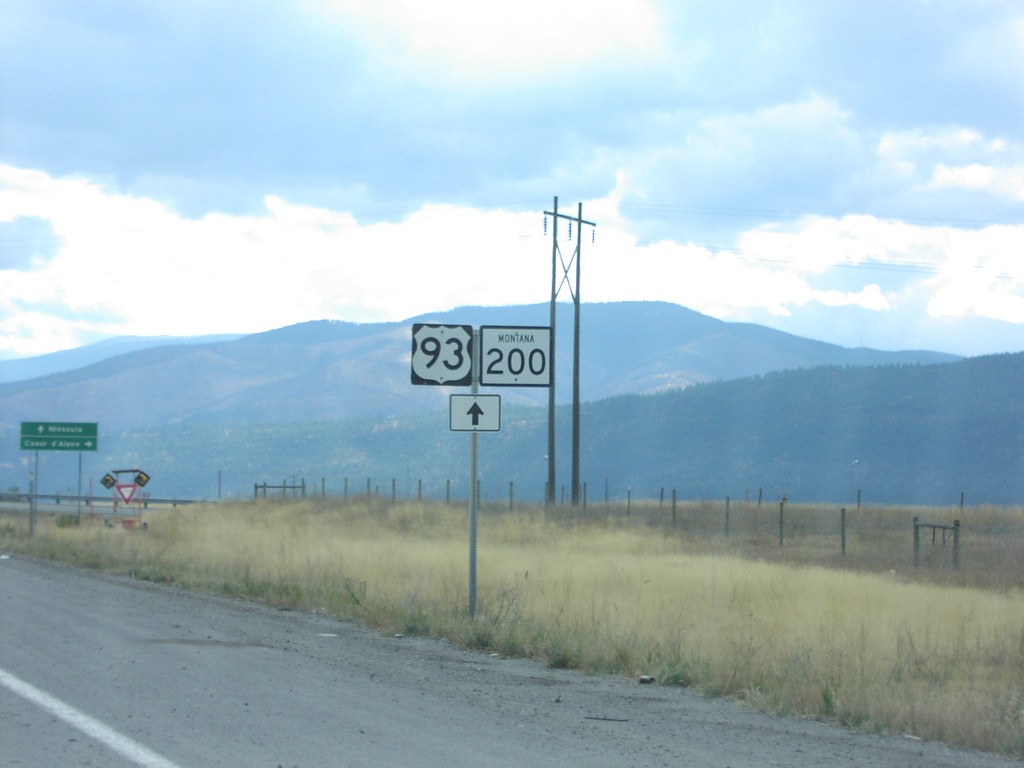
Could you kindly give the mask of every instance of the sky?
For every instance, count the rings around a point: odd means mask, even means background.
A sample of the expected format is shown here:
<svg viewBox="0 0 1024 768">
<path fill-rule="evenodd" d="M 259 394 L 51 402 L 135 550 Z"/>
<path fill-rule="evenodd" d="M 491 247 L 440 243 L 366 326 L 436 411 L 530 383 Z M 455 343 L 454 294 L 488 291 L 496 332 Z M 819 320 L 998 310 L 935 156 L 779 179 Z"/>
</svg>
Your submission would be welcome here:
<svg viewBox="0 0 1024 768">
<path fill-rule="evenodd" d="M 728 321 L 752 322 L 845 346 L 935 350 L 967 355 L 1024 351 L 1024 4 L 1016 0 L 778 0 L 772 3 L 692 0 L 524 0 L 499 4 L 476 0 L 224 0 L 6 0 L 0 6 L 0 360 L 44 354 L 119 336 L 178 336 L 258 332 L 310 320 L 397 321 L 457 307 L 544 303 L 550 300 L 553 262 L 574 272 L 578 245 L 581 302 L 668 301 Z M 551 211 L 557 196 L 560 212 L 595 223 L 568 239 L 568 221 L 560 219 L 555 260 Z M 570 301 L 572 284 L 560 284 L 558 300 Z"/>
</svg>

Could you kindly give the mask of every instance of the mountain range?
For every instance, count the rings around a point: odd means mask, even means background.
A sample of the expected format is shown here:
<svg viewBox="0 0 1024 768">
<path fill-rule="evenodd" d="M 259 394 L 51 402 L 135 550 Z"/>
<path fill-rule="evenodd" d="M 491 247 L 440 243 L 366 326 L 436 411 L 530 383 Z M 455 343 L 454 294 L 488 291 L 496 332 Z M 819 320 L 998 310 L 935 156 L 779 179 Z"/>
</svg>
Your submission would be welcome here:
<svg viewBox="0 0 1024 768">
<path fill-rule="evenodd" d="M 855 485 L 885 501 L 935 504 L 967 490 L 973 499 L 1004 503 L 1024 501 L 1024 405 L 1024 354 L 963 359 L 935 352 L 849 349 L 742 323 L 727 323 L 666 303 L 629 302 L 581 305 L 582 474 L 592 483 L 651 494 L 665 487 L 677 488 L 682 497 L 740 497 L 754 488 L 816 501 L 848 496 Z M 253 335 L 213 339 L 163 340 L 118 354 L 115 344 L 77 351 L 71 369 L 59 370 L 62 352 L 48 359 L 49 374 L 0 386 L 0 485 L 24 488 L 29 452 L 17 450 L 20 421 L 87 421 L 100 425 L 100 451 L 82 454 L 86 477 L 100 477 L 112 466 L 142 466 L 154 479 L 154 496 L 188 498 L 251 494 L 254 484 L 298 476 L 340 492 L 342 487 L 426 488 L 428 496 L 465 484 L 465 434 L 448 430 L 448 395 L 464 389 L 410 384 L 412 323 L 549 326 L 549 304 L 506 307 L 466 307 L 390 323 L 310 322 Z M 502 431 L 481 437 L 481 472 L 493 493 L 514 481 L 526 497 L 541 497 L 546 476 L 547 389 L 502 387 Z M 556 319 L 557 453 L 560 483 L 567 473 L 572 366 L 572 306 L 560 303 Z M 41 451 L 40 488 L 69 493 L 70 456 Z"/>
<path fill-rule="evenodd" d="M 106 432 L 181 423 L 246 423 L 327 420 L 404 415 L 447 407 L 449 387 L 410 386 L 411 326 L 417 322 L 478 325 L 550 326 L 549 304 L 504 307 L 467 307 L 393 323 L 313 321 L 257 334 L 221 339 L 124 340 L 47 356 L 48 375 L 0 384 L 0 430 L 15 428 L 20 421 L 97 421 Z M 581 305 L 580 400 L 591 401 L 622 394 L 645 394 L 781 370 L 826 365 L 872 365 L 949 362 L 957 357 L 928 351 L 893 352 L 846 348 L 794 336 L 751 324 L 723 322 L 679 306 L 665 303 L 628 302 Z M 558 403 L 571 399 L 572 357 L 572 305 L 559 304 L 556 319 L 556 392 Z M 547 390 L 510 387 L 502 392 L 508 404 L 547 404 Z M 15 363 L 26 369 L 25 361 L 0 361 L 0 380 Z M 62 360 L 69 364 L 69 370 L 59 370 Z"/>
</svg>

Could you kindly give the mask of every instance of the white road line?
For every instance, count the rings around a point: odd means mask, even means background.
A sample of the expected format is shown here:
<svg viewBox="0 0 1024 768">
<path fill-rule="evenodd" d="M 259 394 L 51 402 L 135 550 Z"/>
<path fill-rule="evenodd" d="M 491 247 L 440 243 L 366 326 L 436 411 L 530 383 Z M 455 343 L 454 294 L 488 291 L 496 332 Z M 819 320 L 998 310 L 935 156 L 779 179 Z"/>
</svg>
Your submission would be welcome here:
<svg viewBox="0 0 1024 768">
<path fill-rule="evenodd" d="M 178 766 L 135 741 L 118 733 L 106 725 L 5 671 L 0 668 L 0 684 L 9 690 L 41 708 L 88 736 L 101 743 L 135 764 L 147 768 L 178 768 Z"/>
</svg>

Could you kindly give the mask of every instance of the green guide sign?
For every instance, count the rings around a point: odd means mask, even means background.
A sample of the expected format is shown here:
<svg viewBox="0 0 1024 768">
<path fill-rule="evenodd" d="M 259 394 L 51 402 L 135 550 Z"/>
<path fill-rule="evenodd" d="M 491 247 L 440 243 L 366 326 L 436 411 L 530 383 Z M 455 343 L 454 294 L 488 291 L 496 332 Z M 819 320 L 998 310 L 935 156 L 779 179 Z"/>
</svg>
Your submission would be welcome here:
<svg viewBox="0 0 1024 768">
<path fill-rule="evenodd" d="M 98 447 L 98 423 L 62 422 L 21 422 L 21 432 L 20 447 L 24 450 L 96 451 Z"/>
</svg>

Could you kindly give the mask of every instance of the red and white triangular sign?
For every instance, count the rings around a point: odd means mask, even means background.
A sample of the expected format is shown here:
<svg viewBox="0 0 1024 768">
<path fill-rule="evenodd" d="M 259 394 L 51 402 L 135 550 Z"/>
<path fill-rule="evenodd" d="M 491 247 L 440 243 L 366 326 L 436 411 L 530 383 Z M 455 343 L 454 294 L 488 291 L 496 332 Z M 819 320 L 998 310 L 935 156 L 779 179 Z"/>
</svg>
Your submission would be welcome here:
<svg viewBox="0 0 1024 768">
<path fill-rule="evenodd" d="M 115 485 L 115 487 L 122 500 L 126 503 L 130 503 L 131 502 L 138 487 L 138 485 L 134 483 L 120 483 Z"/>
</svg>

